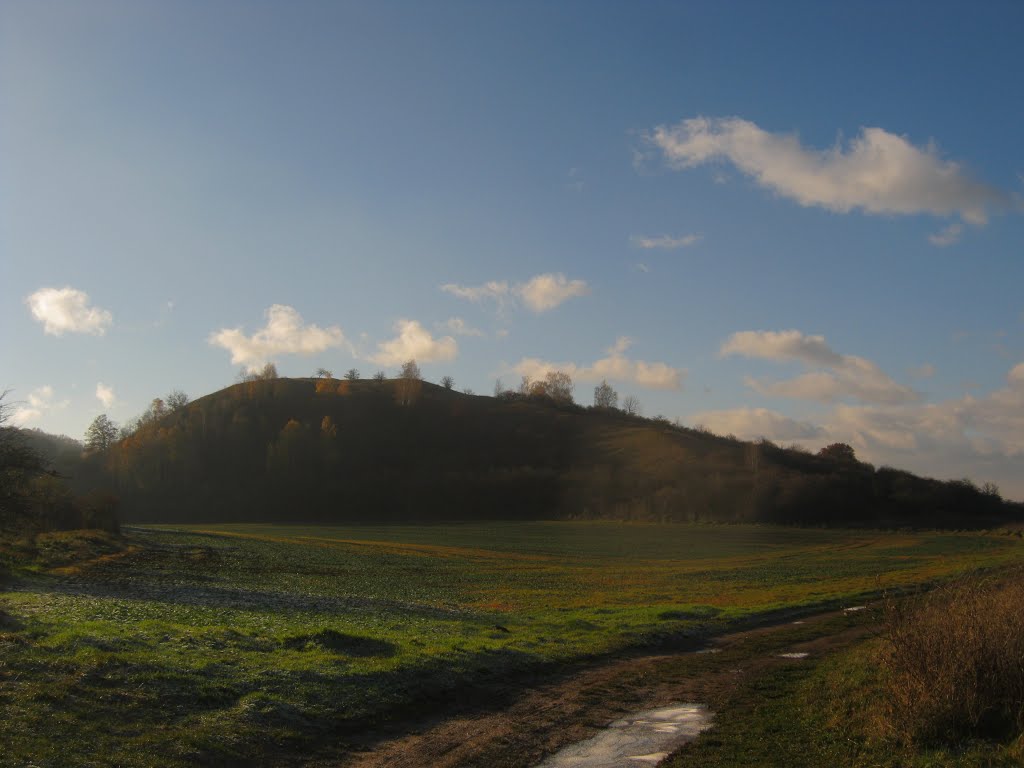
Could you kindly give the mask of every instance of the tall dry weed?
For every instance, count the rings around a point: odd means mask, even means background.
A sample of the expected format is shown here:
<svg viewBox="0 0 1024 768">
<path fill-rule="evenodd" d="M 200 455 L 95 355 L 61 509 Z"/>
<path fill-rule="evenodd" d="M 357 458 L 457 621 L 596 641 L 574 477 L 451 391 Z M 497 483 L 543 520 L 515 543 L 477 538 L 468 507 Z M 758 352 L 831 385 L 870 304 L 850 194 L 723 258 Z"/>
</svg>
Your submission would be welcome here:
<svg viewBox="0 0 1024 768">
<path fill-rule="evenodd" d="M 881 662 L 887 699 L 884 723 L 892 736 L 903 743 L 955 742 L 966 737 L 1006 737 L 1020 733 L 1024 725 L 1024 573 L 1017 572 L 1013 577 L 997 581 L 975 578 L 940 588 L 913 600 L 889 601 Z"/>
</svg>

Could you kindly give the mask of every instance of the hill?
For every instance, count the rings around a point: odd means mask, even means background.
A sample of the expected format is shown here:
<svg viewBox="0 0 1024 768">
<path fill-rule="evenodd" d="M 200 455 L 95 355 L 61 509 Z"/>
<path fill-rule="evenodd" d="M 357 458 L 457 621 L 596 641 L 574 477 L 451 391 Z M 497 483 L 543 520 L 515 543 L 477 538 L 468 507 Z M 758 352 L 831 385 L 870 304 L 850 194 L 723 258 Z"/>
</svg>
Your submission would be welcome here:
<svg viewBox="0 0 1024 768">
<path fill-rule="evenodd" d="M 604 409 L 586 408 L 541 397 L 467 395 L 424 382 L 278 378 L 236 384 L 143 424 L 105 451 L 90 456 L 73 481 L 83 487 L 103 486 L 120 496 L 122 520 L 132 521 L 424 522 L 481 519 L 603 518 L 668 521 L 750 521 L 829 525 L 864 525 L 981 528 L 1021 519 L 1023 509 L 964 481 L 935 481 L 890 468 L 876 469 L 849 456 L 829 457 L 780 448 L 768 442 L 750 443 Z"/>
</svg>

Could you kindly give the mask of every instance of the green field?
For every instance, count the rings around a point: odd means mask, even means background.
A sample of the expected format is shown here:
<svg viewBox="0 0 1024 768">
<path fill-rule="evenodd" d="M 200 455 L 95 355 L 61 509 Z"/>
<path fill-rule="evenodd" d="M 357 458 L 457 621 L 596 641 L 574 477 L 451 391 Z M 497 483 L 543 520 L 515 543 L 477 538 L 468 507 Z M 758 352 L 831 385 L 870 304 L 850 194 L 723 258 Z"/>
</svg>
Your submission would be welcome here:
<svg viewBox="0 0 1024 768">
<path fill-rule="evenodd" d="M 253 525 L 135 528 L 127 531 L 128 549 L 67 567 L 22 571 L 0 591 L 0 763 L 11 765 L 180 765 L 203 761 L 218 763 L 327 747 L 350 727 L 365 730 L 382 719 L 402 717 L 403 709 L 473 682 L 492 680 L 544 664 L 610 652 L 681 632 L 710 633 L 753 615 L 790 607 L 850 604 L 884 589 L 910 587 L 976 569 L 1020 562 L 1024 549 L 1016 536 L 946 533 L 895 533 L 762 527 L 548 522 L 412 527 L 300 527 Z"/>
</svg>

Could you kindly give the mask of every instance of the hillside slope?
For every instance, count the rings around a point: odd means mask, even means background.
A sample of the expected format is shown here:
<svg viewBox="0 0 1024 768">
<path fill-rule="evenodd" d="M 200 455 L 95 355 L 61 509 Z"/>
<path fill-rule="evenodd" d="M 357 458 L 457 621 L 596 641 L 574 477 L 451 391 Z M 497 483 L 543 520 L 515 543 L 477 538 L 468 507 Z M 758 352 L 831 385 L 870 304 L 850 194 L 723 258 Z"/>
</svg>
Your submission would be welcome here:
<svg viewBox="0 0 1024 768">
<path fill-rule="evenodd" d="M 424 382 L 276 379 L 238 384 L 199 399 L 179 411 L 146 424 L 102 454 L 93 455 L 75 482 L 108 487 L 120 496 L 125 521 L 280 521 L 313 522 L 555 518 L 605 518 L 674 521 L 756 521 L 843 525 L 900 525 L 986 527 L 1021 517 L 1021 507 L 980 492 L 967 482 L 940 482 L 885 468 L 809 455 L 763 443 L 748 443 L 610 411 L 555 403 L 547 398 L 485 397 L 462 394 Z"/>
</svg>

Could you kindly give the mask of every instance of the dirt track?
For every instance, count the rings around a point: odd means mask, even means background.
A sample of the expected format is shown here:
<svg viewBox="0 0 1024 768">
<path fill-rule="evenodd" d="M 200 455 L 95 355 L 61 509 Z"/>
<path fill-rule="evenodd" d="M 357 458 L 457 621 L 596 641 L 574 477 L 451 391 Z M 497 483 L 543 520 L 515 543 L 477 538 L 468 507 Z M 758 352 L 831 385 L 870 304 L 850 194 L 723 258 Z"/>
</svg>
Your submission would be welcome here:
<svg viewBox="0 0 1024 768">
<path fill-rule="evenodd" d="M 446 712 L 435 712 L 415 723 L 405 723 L 390 734 L 347 756 L 311 761 L 307 766 L 358 768 L 529 768 L 567 744 L 586 739 L 612 721 L 630 713 L 680 702 L 701 702 L 715 710 L 728 704 L 741 682 L 774 665 L 802 662 L 778 657 L 781 652 L 806 652 L 817 657 L 851 644 L 872 632 L 875 626 L 862 615 L 859 621 L 840 621 L 841 611 L 807 617 L 797 625 L 791 621 L 721 636 L 711 641 L 712 654 L 698 654 L 691 650 L 625 657 L 593 665 L 555 680 L 522 683 L 501 693 L 512 703 L 497 709 L 454 700 L 447 703 Z M 797 633 L 807 637 L 819 628 L 821 636 L 793 643 Z"/>
</svg>

